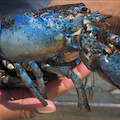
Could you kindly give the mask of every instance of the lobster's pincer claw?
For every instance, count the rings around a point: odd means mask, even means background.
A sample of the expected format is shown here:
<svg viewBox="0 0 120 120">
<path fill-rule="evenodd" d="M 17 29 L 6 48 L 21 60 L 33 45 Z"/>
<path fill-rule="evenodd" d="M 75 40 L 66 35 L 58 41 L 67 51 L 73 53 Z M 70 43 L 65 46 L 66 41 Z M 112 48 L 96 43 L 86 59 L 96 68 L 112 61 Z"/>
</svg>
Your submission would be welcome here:
<svg viewBox="0 0 120 120">
<path fill-rule="evenodd" d="M 81 59 L 88 68 L 92 71 L 96 71 L 100 76 L 101 77 L 106 81 L 110 83 L 119 89 L 120 89 L 120 52 L 118 51 L 116 51 L 110 52 L 110 48 L 106 46 L 100 42 L 95 38 L 94 37 L 94 36 L 89 34 L 87 37 L 84 35 L 86 34 L 84 34 L 80 43 L 82 48 L 83 48 L 80 52 L 80 57 Z M 118 40 L 119 42 L 119 39 Z"/>
<path fill-rule="evenodd" d="M 117 87 L 119 90 L 120 88 L 120 52 L 116 52 L 111 55 L 104 55 L 99 58 L 95 65 L 95 68 L 99 75 L 106 81 Z"/>
</svg>

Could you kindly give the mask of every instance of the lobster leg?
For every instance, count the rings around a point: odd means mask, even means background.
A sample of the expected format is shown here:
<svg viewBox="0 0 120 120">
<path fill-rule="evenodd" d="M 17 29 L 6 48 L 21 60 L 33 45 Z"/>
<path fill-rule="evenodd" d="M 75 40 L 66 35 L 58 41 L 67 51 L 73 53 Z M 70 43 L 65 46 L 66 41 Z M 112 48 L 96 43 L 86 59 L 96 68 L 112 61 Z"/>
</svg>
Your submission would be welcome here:
<svg viewBox="0 0 120 120">
<path fill-rule="evenodd" d="M 46 91 L 45 90 L 45 86 L 43 76 L 43 74 L 38 65 L 33 61 L 26 61 L 23 63 L 23 67 L 29 70 L 33 70 L 32 71 L 36 78 L 37 82 L 37 88 L 40 94 L 45 98 L 47 98 Z"/>
<path fill-rule="evenodd" d="M 22 66 L 16 63 L 14 64 L 17 75 L 23 80 L 25 84 L 35 95 L 42 103 L 45 107 L 47 104 L 47 103 L 37 90 L 33 84 L 32 80 L 31 79 L 27 73 L 26 73 L 25 69 L 22 68 Z"/>
<path fill-rule="evenodd" d="M 4 76 L 3 75 L 0 79 L 1 79 L 0 82 L 1 83 L 3 84 L 0 84 L 0 88 L 4 88 L 4 89 L 16 87 L 25 87 L 25 83 L 22 81 L 24 80 L 22 80 L 18 77 L 12 77 L 8 75 Z M 6 86 L 7 86 L 7 87 L 6 88 Z"/>
<path fill-rule="evenodd" d="M 38 65 L 33 61 L 26 60 L 26 61 L 22 63 L 24 64 L 22 64 L 25 69 L 29 71 L 32 71 L 36 78 L 37 84 L 37 89 L 41 95 L 45 98 L 47 98 L 46 91 L 45 90 L 45 86 L 43 76 L 43 74 Z M 13 78 L 9 76 L 4 76 L 2 79 L 3 83 L 7 85 L 9 84 L 9 86 L 20 86 L 18 87 L 23 86 L 24 86 L 24 82 L 23 84 L 22 81 L 21 81 L 17 78 Z M 5 60 L 1 61 L 3 62 L 4 66 L 11 70 L 15 69 L 14 65 L 11 63 Z"/>
<path fill-rule="evenodd" d="M 88 89 L 88 94 L 89 98 L 88 96 L 88 101 L 90 101 L 91 100 L 93 96 L 93 91 L 94 93 L 93 89 L 94 91 L 94 79 L 95 81 L 94 75 L 95 77 L 94 72 L 93 72 L 86 78 L 85 79 L 85 86 L 84 84 L 85 87 L 86 93 Z"/>
<path fill-rule="evenodd" d="M 81 109 L 81 105 L 85 105 L 85 108 L 87 112 L 90 112 L 91 110 L 89 105 L 88 102 L 87 98 L 83 84 L 81 80 L 71 69 L 59 68 L 53 67 L 48 64 L 42 64 L 42 68 L 46 71 L 53 73 L 58 74 L 65 76 L 70 79 L 72 79 L 73 82 L 76 88 L 78 95 L 78 108 Z"/>
</svg>

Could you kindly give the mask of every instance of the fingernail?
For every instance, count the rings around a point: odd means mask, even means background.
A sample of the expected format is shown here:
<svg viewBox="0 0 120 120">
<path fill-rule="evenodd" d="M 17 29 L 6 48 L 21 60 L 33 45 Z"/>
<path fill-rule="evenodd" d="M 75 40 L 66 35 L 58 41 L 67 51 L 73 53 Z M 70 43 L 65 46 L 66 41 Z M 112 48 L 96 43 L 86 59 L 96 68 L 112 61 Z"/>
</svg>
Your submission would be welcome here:
<svg viewBox="0 0 120 120">
<path fill-rule="evenodd" d="M 48 106 L 45 107 L 41 106 L 35 109 L 38 111 L 36 112 L 41 113 L 51 113 L 55 111 L 50 107 Z"/>
</svg>

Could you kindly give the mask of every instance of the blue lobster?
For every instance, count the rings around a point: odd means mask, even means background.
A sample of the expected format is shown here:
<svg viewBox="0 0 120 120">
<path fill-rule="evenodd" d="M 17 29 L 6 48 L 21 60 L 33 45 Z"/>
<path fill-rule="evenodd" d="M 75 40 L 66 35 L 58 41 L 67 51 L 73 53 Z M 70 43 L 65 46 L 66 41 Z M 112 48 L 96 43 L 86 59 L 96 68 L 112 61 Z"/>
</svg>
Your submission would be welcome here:
<svg viewBox="0 0 120 120">
<path fill-rule="evenodd" d="M 102 15 L 98 11 L 93 13 L 82 3 L 78 4 L 72 4 L 57 6 L 50 7 L 34 11 L 21 13 L 17 14 L 2 16 L 0 19 L 0 64 L 1 62 L 0 68 L 1 72 L 0 76 L 1 88 L 6 87 L 4 88 L 15 87 L 21 87 L 25 86 L 31 90 L 37 98 L 41 101 L 44 106 L 48 105 L 44 98 L 47 98 L 45 90 L 45 86 L 43 70 L 49 73 L 49 75 L 53 73 L 58 76 L 65 76 L 68 78 L 72 79 L 77 91 L 78 95 L 78 107 L 81 108 L 81 105 L 84 105 L 86 110 L 89 112 L 90 108 L 88 101 L 91 98 L 93 89 L 93 85 L 86 87 L 83 83 L 81 79 L 73 72 L 71 68 L 77 65 L 82 61 L 92 71 L 96 71 L 102 78 L 110 83 L 120 89 L 120 51 L 119 53 L 120 45 L 120 36 L 110 33 L 103 29 L 91 25 L 91 23 L 104 22 L 111 17 L 110 15 L 106 16 Z M 86 91 L 89 88 L 90 92 L 89 98 L 87 98 Z M 36 81 L 34 85 L 34 77 Z"/>
</svg>

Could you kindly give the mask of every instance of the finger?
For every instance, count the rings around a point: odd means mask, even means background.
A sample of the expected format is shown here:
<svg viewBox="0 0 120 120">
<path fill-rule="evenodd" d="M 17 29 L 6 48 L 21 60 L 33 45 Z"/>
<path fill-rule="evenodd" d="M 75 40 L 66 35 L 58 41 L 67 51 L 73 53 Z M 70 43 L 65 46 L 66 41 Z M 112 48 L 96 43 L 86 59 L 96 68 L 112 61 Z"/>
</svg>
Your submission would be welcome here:
<svg viewBox="0 0 120 120">
<path fill-rule="evenodd" d="M 41 104 L 43 103 L 39 102 L 40 101 L 36 98 L 25 98 L 27 99 L 22 99 L 11 101 L 10 100 L 7 104 L 6 102 L 1 104 L 0 105 L 0 109 L 2 110 L 1 113 L 1 118 L 0 116 L 1 120 L 3 116 L 4 119 L 14 120 L 33 118 L 35 117 L 37 113 L 51 113 L 55 111 L 56 109 L 56 108 L 53 102 L 52 102 L 48 100 L 46 100 L 48 104 L 46 107 Z"/>
<path fill-rule="evenodd" d="M 71 79 L 67 79 L 66 77 L 61 77 L 56 80 L 52 80 L 54 81 L 48 82 L 48 84 L 46 86 L 47 95 L 50 100 L 51 98 L 51 100 L 56 98 L 70 91 L 74 88 L 74 85 Z M 90 72 L 82 62 L 77 66 L 78 67 L 73 68 L 73 70 L 80 78 L 81 79 L 85 78 L 86 76 L 90 74 Z"/>
<path fill-rule="evenodd" d="M 82 61 L 79 65 L 74 68 L 73 69 L 73 70 L 78 76 L 79 77 L 81 78 L 79 79 L 83 79 L 91 73 L 91 71 L 85 66 L 83 62 Z"/>
</svg>

